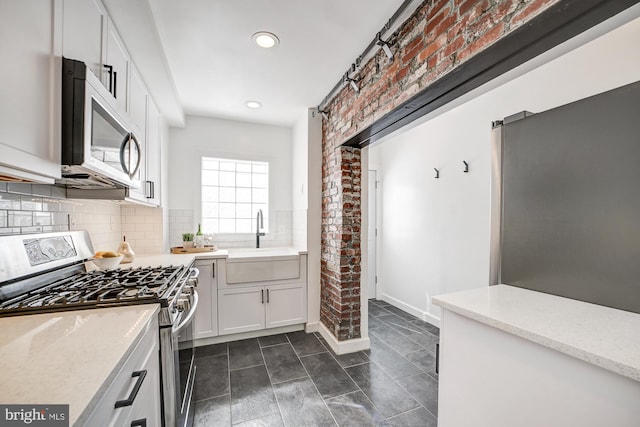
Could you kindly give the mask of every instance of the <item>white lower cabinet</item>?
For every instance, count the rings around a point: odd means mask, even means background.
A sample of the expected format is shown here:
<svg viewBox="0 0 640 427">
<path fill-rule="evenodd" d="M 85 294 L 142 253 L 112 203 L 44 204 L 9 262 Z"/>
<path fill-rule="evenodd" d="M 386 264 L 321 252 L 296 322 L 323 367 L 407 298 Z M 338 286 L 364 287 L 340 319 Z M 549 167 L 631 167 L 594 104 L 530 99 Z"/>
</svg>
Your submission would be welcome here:
<svg viewBox="0 0 640 427">
<path fill-rule="evenodd" d="M 234 289 L 226 289 L 218 291 L 219 297 L 219 329 L 220 335 L 223 335 L 265 329 L 265 306 L 263 302 L 264 294 L 264 287 L 253 287 Z"/>
<path fill-rule="evenodd" d="M 273 328 L 277 327 L 303 323 L 307 321 L 306 312 L 307 302 L 306 304 L 305 286 L 301 284 L 291 284 L 289 285 L 272 286 L 266 287 L 267 297 L 267 303 L 265 306 L 266 324 L 266 328 Z"/>
<path fill-rule="evenodd" d="M 196 260 L 195 267 L 200 271 L 197 288 L 199 299 L 198 306 L 196 310 L 194 321 L 194 338 L 198 339 L 218 336 L 217 291 L 217 260 Z"/>
<path fill-rule="evenodd" d="M 85 425 L 91 426 L 161 426 L 161 414 L 159 352 L 159 332 L 157 315 L 150 321 L 145 333 L 101 398 Z"/>
<path fill-rule="evenodd" d="M 300 324 L 306 322 L 306 285 L 301 283 L 293 284 L 274 284 L 266 286 L 253 286 L 218 290 L 219 310 L 219 333 L 222 335 L 266 329 L 289 325 Z"/>
</svg>

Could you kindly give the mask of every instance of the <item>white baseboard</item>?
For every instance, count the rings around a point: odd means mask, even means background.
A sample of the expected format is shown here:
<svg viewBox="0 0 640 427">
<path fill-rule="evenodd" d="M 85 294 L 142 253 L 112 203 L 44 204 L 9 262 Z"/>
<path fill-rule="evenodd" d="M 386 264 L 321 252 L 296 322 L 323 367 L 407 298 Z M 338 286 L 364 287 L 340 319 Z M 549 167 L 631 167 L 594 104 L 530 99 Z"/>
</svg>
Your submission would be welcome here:
<svg viewBox="0 0 640 427">
<path fill-rule="evenodd" d="M 440 318 L 430 313 L 426 312 L 425 311 L 422 317 L 422 320 L 431 324 L 439 328 L 440 326 Z"/>
<path fill-rule="evenodd" d="M 381 299 L 386 302 L 404 311 L 417 317 L 422 320 L 431 324 L 437 327 L 441 326 L 440 325 L 440 319 L 432 314 L 405 303 L 383 292 Z"/>
<path fill-rule="evenodd" d="M 221 343 L 235 341 L 245 339 L 260 337 L 274 335 L 285 333 L 305 330 L 305 324 L 300 324 L 298 325 L 285 326 L 276 328 L 253 331 L 205 338 L 195 339 L 194 344 L 195 347 Z"/>
<path fill-rule="evenodd" d="M 307 333 L 318 332 L 320 323 L 318 322 L 310 322 L 312 323 L 307 323 L 305 327 L 305 332 Z"/>
<path fill-rule="evenodd" d="M 368 350 L 370 347 L 370 341 L 368 337 L 347 340 L 345 341 L 338 341 L 336 337 L 328 330 L 324 324 L 319 323 L 319 332 L 329 345 L 335 354 L 340 355 L 364 350 Z"/>
</svg>

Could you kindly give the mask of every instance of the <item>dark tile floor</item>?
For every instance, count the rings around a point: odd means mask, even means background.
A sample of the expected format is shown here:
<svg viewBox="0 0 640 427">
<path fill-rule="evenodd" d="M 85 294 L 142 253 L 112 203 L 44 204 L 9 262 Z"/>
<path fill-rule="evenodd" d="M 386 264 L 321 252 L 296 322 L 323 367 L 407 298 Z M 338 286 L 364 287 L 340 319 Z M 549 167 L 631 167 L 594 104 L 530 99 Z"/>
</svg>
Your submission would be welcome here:
<svg viewBox="0 0 640 427">
<path fill-rule="evenodd" d="M 435 353 L 439 332 L 437 328 L 382 301 L 369 300 L 369 332 L 372 350 L 337 356 L 333 353 L 320 335 L 297 332 L 196 348 L 197 358 L 195 426 L 358 426 L 437 426 L 438 376 L 435 372 Z"/>
</svg>

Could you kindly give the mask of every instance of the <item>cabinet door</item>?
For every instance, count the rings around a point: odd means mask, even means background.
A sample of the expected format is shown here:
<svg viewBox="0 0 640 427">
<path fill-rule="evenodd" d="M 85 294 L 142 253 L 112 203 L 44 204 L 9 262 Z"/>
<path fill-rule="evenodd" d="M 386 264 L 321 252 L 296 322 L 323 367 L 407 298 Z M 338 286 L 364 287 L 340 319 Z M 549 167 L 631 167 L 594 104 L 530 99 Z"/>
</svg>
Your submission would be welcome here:
<svg viewBox="0 0 640 427">
<path fill-rule="evenodd" d="M 147 103 L 148 99 L 147 90 L 143 80 L 136 68 L 132 64 L 131 69 L 130 87 L 129 102 L 129 108 L 128 106 L 129 115 L 133 122 L 140 132 L 145 132 L 147 125 Z"/>
<path fill-rule="evenodd" d="M 112 76 L 105 71 L 104 82 L 116 99 L 116 103 L 121 109 L 121 111 L 127 111 L 128 104 L 127 102 L 129 75 L 130 59 L 124 44 L 120 38 L 112 21 L 108 19 L 106 42 L 106 53 L 103 65 L 112 67 Z"/>
<path fill-rule="evenodd" d="M 216 268 L 216 261 L 208 260 L 197 261 L 195 265 L 200 272 L 197 289 L 199 297 L 199 301 L 194 320 L 194 338 L 198 339 L 216 336 L 218 335 L 217 313 L 217 287 Z"/>
<path fill-rule="evenodd" d="M 63 38 L 62 43 L 63 55 L 67 58 L 83 61 L 99 80 L 103 80 L 103 53 L 105 49 L 106 39 L 107 14 L 99 0 L 64 0 L 63 9 Z"/>
<path fill-rule="evenodd" d="M 222 335 L 265 329 L 265 291 L 263 287 L 260 287 L 254 287 L 235 289 L 226 289 L 218 291 L 219 333 Z"/>
<path fill-rule="evenodd" d="M 304 284 L 292 284 L 290 285 L 284 285 L 270 286 L 266 287 L 266 328 L 272 328 L 289 325 L 305 323 L 307 319 L 306 306 L 307 308 L 305 288 Z"/>
<path fill-rule="evenodd" d="M 62 16 L 62 4 L 58 1 L 41 2 L 16 0 L 0 0 L 0 53 L 3 63 L 0 67 L 0 80 L 2 84 L 0 91 L 0 175 L 11 174 L 5 167 L 16 169 L 16 176 L 53 184 L 53 178 L 60 177 L 60 137 L 57 112 L 59 108 L 55 95 L 61 79 L 61 66 L 57 59 L 61 53 L 60 43 L 61 29 L 58 24 Z"/>
<path fill-rule="evenodd" d="M 147 142 L 147 169 L 146 173 L 147 187 L 147 198 L 150 203 L 161 206 L 161 168 L 162 150 L 160 114 L 153 100 L 149 97 L 148 102 Z"/>
<path fill-rule="evenodd" d="M 116 425 L 130 426 L 135 421 L 146 420 L 146 426 L 159 426 L 162 424 L 161 419 L 161 401 L 160 392 L 161 388 L 160 377 L 159 353 L 156 349 L 148 358 L 144 367 L 147 372 L 147 376 L 143 382 L 133 406 L 125 422 L 121 424 L 117 423 Z"/>
</svg>

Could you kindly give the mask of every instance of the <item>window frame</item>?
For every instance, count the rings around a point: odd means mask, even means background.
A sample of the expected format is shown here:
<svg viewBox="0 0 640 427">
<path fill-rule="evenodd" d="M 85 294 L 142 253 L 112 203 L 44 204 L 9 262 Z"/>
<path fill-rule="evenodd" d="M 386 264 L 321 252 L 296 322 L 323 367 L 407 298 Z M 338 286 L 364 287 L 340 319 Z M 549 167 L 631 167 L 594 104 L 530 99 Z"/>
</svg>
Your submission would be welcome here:
<svg viewBox="0 0 640 427">
<path fill-rule="evenodd" d="M 203 227 L 203 233 L 210 233 L 220 236 L 224 236 L 232 240 L 236 237 L 241 239 L 256 233 L 255 224 L 258 207 L 263 210 L 264 220 L 264 228 L 260 231 L 269 234 L 270 214 L 270 161 L 263 159 L 249 159 L 238 156 L 219 156 L 202 154 L 200 158 L 199 212 L 200 222 Z M 249 231 L 245 231 L 247 222 L 243 223 L 244 231 L 221 231 L 220 220 L 233 220 L 234 230 L 238 230 L 238 221 L 248 221 Z M 234 218 L 221 218 L 221 204 L 233 205 Z M 233 202 L 221 201 L 220 189 L 228 189 L 233 188 Z M 217 204 L 217 216 L 205 216 L 205 207 L 207 203 Z M 237 179 L 239 174 L 249 174 L 252 182 L 248 185 L 238 186 Z M 238 217 L 238 205 L 244 205 L 248 204 L 251 211 L 250 216 Z M 233 185 L 222 185 L 221 178 L 221 173 L 233 173 Z M 249 202 L 238 202 L 238 189 L 249 190 Z M 217 177 L 213 185 L 205 183 L 205 171 L 210 171 L 216 173 Z M 214 188 L 217 193 L 216 199 L 210 198 L 205 200 L 205 192 L 207 187 Z M 253 180 L 256 175 L 265 175 L 266 180 L 262 186 L 254 184 Z M 267 193 L 263 201 L 254 199 L 256 191 Z M 205 162 L 218 162 L 217 168 L 206 169 Z M 217 231 L 210 226 L 205 225 L 209 219 L 217 222 Z M 225 170 L 220 163 L 233 164 L 233 170 Z M 249 166 L 249 171 L 238 170 L 238 165 Z M 264 169 L 264 172 L 260 171 L 260 167 Z"/>
</svg>

